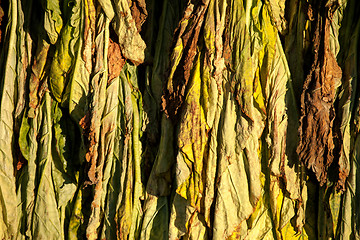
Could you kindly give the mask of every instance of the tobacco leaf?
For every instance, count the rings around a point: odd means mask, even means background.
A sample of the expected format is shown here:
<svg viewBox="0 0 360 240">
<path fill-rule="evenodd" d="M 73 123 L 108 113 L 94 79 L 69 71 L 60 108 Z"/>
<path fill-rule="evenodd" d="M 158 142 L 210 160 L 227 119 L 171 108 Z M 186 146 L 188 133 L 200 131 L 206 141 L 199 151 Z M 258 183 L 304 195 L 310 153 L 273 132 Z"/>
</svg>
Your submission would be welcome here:
<svg viewBox="0 0 360 240">
<path fill-rule="evenodd" d="M 0 169 L 0 180 L 1 184 L 0 191 L 0 238 L 9 239 L 13 238 L 18 233 L 19 219 L 19 204 L 16 195 L 16 185 L 13 166 L 14 162 L 13 142 L 15 141 L 14 136 L 14 115 L 16 99 L 16 91 L 15 87 L 17 63 L 18 48 L 17 33 L 17 25 L 18 3 L 16 0 L 11 0 L 9 4 L 8 26 L 5 34 L 7 41 L 3 44 L 4 49 L 7 49 L 1 60 L 4 67 L 1 70 L 2 76 L 1 74 L 0 114 Z"/>
<path fill-rule="evenodd" d="M 162 117 L 162 122 L 161 138 L 159 146 L 159 151 L 156 157 L 146 188 L 147 196 L 143 206 L 144 216 L 141 231 L 141 239 L 150 239 L 155 238 L 164 240 L 168 238 L 169 226 L 168 220 L 169 216 L 169 202 L 167 198 L 170 194 L 171 186 L 171 169 L 174 163 L 174 153 L 172 147 L 174 130 L 171 120 L 164 115 Z"/>
<path fill-rule="evenodd" d="M 103 189 L 101 203 L 101 207 L 104 212 L 104 221 L 101 233 L 101 239 L 112 239 L 117 237 L 117 228 L 116 215 L 121 203 L 122 208 L 126 204 L 124 215 L 128 216 L 131 215 L 131 209 L 129 209 L 129 202 L 122 202 L 125 191 L 127 182 L 126 179 L 132 179 L 132 173 L 128 171 L 128 166 L 131 165 L 126 154 L 128 151 L 128 144 L 129 134 L 125 135 L 126 130 L 124 125 L 125 125 L 126 120 L 124 112 L 123 91 L 122 83 L 120 77 L 115 77 L 107 87 L 106 93 L 108 97 L 104 109 L 108 114 L 104 115 L 107 120 L 114 129 L 104 136 L 109 140 L 109 151 L 106 152 L 107 156 L 104 168 L 103 183 Z"/>
<path fill-rule="evenodd" d="M 1 43 L 0 134 L 0 239 L 42 238 L 67 239 L 211 239 L 274 239 L 359 238 L 359 206 L 360 187 L 358 161 L 360 118 L 358 89 L 359 2 L 340 0 L 287 1 L 167 0 L 160 1 L 131 0 L 74 0 L 60 1 L 41 0 L 41 8 L 35 9 L 35 1 L 10 0 L 6 33 Z M 320 187 L 308 176 L 304 165 L 317 171 L 315 175 L 324 187 Z M 296 99 L 302 103 L 300 129 Z M 112 26 L 118 38 L 109 37 Z M 147 28 L 140 30 L 149 13 Z M 300 130 L 300 146 L 296 149 L 299 140 L 295 128 Z M 302 86 L 305 78 L 303 95 L 297 92 Z M 303 160 L 298 161 L 297 151 Z M 0 28 L 5 27 L 3 19 Z"/>
<path fill-rule="evenodd" d="M 128 2 L 131 12 L 131 14 L 135 22 L 138 33 L 139 31 L 140 33 L 142 24 L 144 23 L 146 19 L 148 14 L 147 12 L 145 0 L 128 0 Z"/>
<path fill-rule="evenodd" d="M 153 153 L 146 159 L 151 167 L 151 171 L 147 180 L 145 200 L 143 207 L 144 212 L 140 238 L 143 239 L 168 239 L 169 234 L 169 223 L 170 201 L 168 197 L 171 193 L 172 177 L 172 168 L 175 161 L 173 144 L 174 142 L 174 127 L 171 120 L 161 111 L 161 97 L 166 81 L 166 72 L 169 67 L 169 62 L 173 38 L 173 34 L 181 17 L 182 11 L 186 2 L 181 0 L 164 0 L 161 13 L 158 24 L 159 29 L 157 33 L 155 32 L 157 28 L 157 22 L 150 23 L 151 28 L 147 25 L 148 38 L 156 33 L 158 35 L 153 40 L 153 44 L 148 43 L 149 48 L 154 47 L 154 55 L 153 64 L 147 67 L 148 75 L 146 90 L 144 94 L 144 110 L 146 113 L 149 121 L 146 127 L 147 144 L 144 150 Z M 161 10 L 157 8 L 158 2 L 154 1 L 146 6 L 153 8 L 148 10 L 150 19 L 157 19 L 156 12 Z"/>
<path fill-rule="evenodd" d="M 359 95 L 358 96 L 359 88 L 358 80 L 359 72 L 359 49 L 360 18 L 359 14 L 360 6 L 359 2 L 355 1 L 348 1 L 343 16 L 343 27 L 340 31 L 339 37 L 340 45 L 340 51 L 341 59 L 343 60 L 344 82 L 340 95 L 343 102 L 340 106 L 342 106 L 342 129 L 344 142 L 343 145 L 343 151 L 340 158 L 345 163 L 348 161 L 350 165 L 349 175 L 345 183 L 345 191 L 343 195 L 338 228 L 337 232 L 340 238 L 344 239 L 359 238 L 359 233 L 358 229 L 359 223 L 359 218 L 358 214 L 353 214 L 350 212 L 358 212 L 360 208 L 358 197 L 360 188 L 359 174 L 360 174 L 358 163 L 360 146 L 359 129 L 360 118 Z"/>
<path fill-rule="evenodd" d="M 102 132 L 102 118 L 106 101 L 106 89 L 108 78 L 108 67 L 107 63 L 109 38 L 109 29 L 110 21 L 101 10 L 98 23 L 96 27 L 96 33 L 93 37 L 95 40 L 95 62 L 93 70 L 94 74 L 91 79 L 90 84 L 90 116 L 90 121 L 87 139 L 88 143 L 87 150 L 85 157 L 89 167 L 87 174 L 89 182 L 86 184 L 94 185 L 93 199 L 91 205 L 91 212 L 88 224 L 86 230 L 86 235 L 88 239 L 97 239 L 98 233 L 98 228 L 100 225 L 100 216 L 102 191 L 103 170 L 105 159 L 104 160 L 105 148 L 104 135 L 107 132 Z M 95 8 L 91 0 L 88 3 L 90 9 L 95 9 Z M 88 63 L 91 64 L 91 55 Z M 92 34 L 89 27 L 89 35 Z M 92 68 L 90 64 L 90 70 Z"/>
<path fill-rule="evenodd" d="M 19 186 L 18 191 L 18 198 L 21 199 L 21 224 L 19 228 L 18 237 L 22 235 L 29 237 L 42 238 L 46 236 L 53 238 L 62 238 L 64 235 L 64 223 L 62 220 L 65 212 L 65 208 L 71 200 L 76 189 L 76 181 L 73 176 L 72 163 L 67 163 L 68 146 L 64 144 L 68 140 L 65 129 L 60 130 L 61 114 L 55 105 L 53 100 L 50 96 L 49 91 L 46 91 L 38 108 L 35 109 L 35 118 L 29 118 L 24 114 L 20 131 L 19 142 L 20 148 L 23 155 L 26 159 L 27 163 L 21 170 L 21 174 L 18 181 Z"/>
<path fill-rule="evenodd" d="M 36 167 L 36 161 L 38 144 L 36 139 L 40 124 L 40 120 L 39 107 L 35 111 L 35 118 L 28 118 L 26 114 L 24 114 L 21 124 L 18 143 L 22 156 L 26 159 L 27 163 L 21 170 L 21 174 L 18 180 L 19 189 L 18 190 L 18 196 L 22 202 L 21 210 L 22 208 L 21 225 L 21 232 L 27 236 L 31 236 L 31 227 L 35 195 L 34 193 L 35 189 Z"/>
<path fill-rule="evenodd" d="M 140 231 L 142 215 L 142 207 L 141 200 L 144 196 L 144 191 L 141 176 L 142 155 L 141 157 L 142 145 L 140 139 L 142 132 L 141 128 L 142 120 L 142 109 L 141 105 L 142 101 L 141 94 L 138 89 L 137 78 L 137 67 L 126 62 L 120 75 L 119 104 L 120 129 L 122 134 L 117 136 L 123 141 L 123 145 L 119 146 L 121 151 L 115 151 L 115 156 L 119 162 L 117 165 L 122 170 L 117 174 L 120 174 L 120 179 L 113 178 L 112 182 L 119 184 L 120 188 L 116 208 L 115 220 L 116 224 L 116 236 L 121 239 L 130 238 L 138 238 Z"/>
<path fill-rule="evenodd" d="M 44 30 L 46 31 L 49 38 L 51 44 L 55 44 L 60 34 L 63 25 L 62 12 L 61 14 L 60 1 L 58 0 L 55 1 L 51 0 L 42 0 L 41 3 L 45 11 L 44 16 Z"/>
<path fill-rule="evenodd" d="M 298 106 L 300 102 L 300 97 L 302 92 L 302 88 L 304 80 L 304 57 L 308 51 L 310 45 L 309 34 L 310 30 L 309 23 L 310 21 L 306 19 L 306 14 L 304 10 L 304 2 L 300 1 L 291 1 L 287 3 L 286 12 L 285 16 L 288 23 L 287 33 L 284 37 L 284 42 L 283 46 L 289 67 L 294 88 L 293 88 L 296 101 L 296 105 Z"/>
<path fill-rule="evenodd" d="M 329 42 L 330 34 L 330 25 L 334 11 L 337 9 L 338 5 L 337 1 L 318 1 L 316 5 L 312 6 L 315 17 L 314 24 L 315 26 L 313 34 L 313 61 L 309 72 L 304 83 L 303 90 L 301 97 L 301 112 L 299 132 L 300 136 L 300 142 L 297 151 L 302 162 L 310 169 L 314 172 L 317 179 L 322 187 L 327 181 L 329 168 L 337 154 L 337 149 L 339 144 L 338 140 L 339 136 L 334 124 L 335 116 L 335 111 L 334 104 L 336 91 L 342 76 L 342 71 L 336 61 L 335 57 L 330 48 Z"/>
<path fill-rule="evenodd" d="M 23 4 L 19 4 L 18 8 L 18 12 L 17 35 L 18 36 L 17 43 L 17 48 L 18 52 L 17 57 L 17 66 L 16 70 L 17 74 L 16 81 L 17 90 L 16 109 L 14 114 L 15 120 L 15 131 L 17 131 L 19 127 L 18 126 L 24 109 L 27 103 L 26 99 L 29 70 L 31 64 L 33 40 L 30 33 L 30 20 L 33 15 L 32 9 L 33 1 L 31 0 Z"/>
<path fill-rule="evenodd" d="M 110 82 L 115 78 L 119 76 L 123 67 L 125 63 L 125 59 L 122 56 L 119 44 L 115 42 L 110 38 L 109 40 L 108 59 L 108 69 L 109 73 L 108 81 Z"/>
<path fill-rule="evenodd" d="M 101 239 L 111 239 L 116 238 L 116 231 L 115 217 L 117 201 L 120 189 L 119 185 L 120 179 L 120 171 L 119 162 L 116 157 L 119 150 L 119 146 L 124 144 L 120 131 L 118 131 L 120 122 L 119 115 L 119 86 L 120 82 L 119 77 L 115 77 L 107 86 L 106 93 L 106 102 L 104 107 L 103 120 L 104 124 L 101 128 L 102 134 L 100 139 L 101 143 L 101 153 L 100 157 L 104 159 L 103 175 L 102 184 L 102 189 L 100 207 L 104 213 L 104 221 L 101 232 Z"/>
<path fill-rule="evenodd" d="M 82 228 L 84 224 L 84 218 L 82 201 L 84 200 L 83 195 L 84 190 L 83 186 L 80 185 L 78 190 L 77 191 L 76 196 L 74 196 L 73 205 L 70 216 L 69 215 L 68 231 L 66 234 L 69 240 L 76 240 L 83 237 L 81 226 Z"/>
<path fill-rule="evenodd" d="M 180 21 L 179 26 L 175 32 L 175 43 L 173 47 L 173 50 L 170 61 L 170 71 L 169 76 L 163 97 L 162 98 L 162 104 L 164 111 L 167 115 L 169 117 L 174 120 L 176 117 L 179 109 L 184 101 L 187 85 L 190 79 L 191 71 L 193 67 L 193 62 L 197 53 L 197 49 L 196 49 L 199 38 L 200 31 L 204 21 L 204 16 L 210 1 L 207 0 L 203 1 L 198 1 L 193 4 L 190 0 L 184 12 L 183 18 Z"/>
<path fill-rule="evenodd" d="M 55 53 L 51 64 L 50 73 L 49 85 L 53 96 L 58 102 L 62 102 L 63 94 L 68 82 L 72 67 L 73 67 L 74 60 L 72 56 L 76 56 L 75 51 L 79 51 L 79 38 L 81 38 L 80 34 L 78 34 L 79 30 L 81 27 L 79 18 L 81 15 L 83 7 L 79 0 L 74 4 L 69 4 L 70 0 L 65 1 L 64 8 L 64 14 L 65 16 L 64 21 L 65 23 L 61 31 L 58 42 L 57 40 Z"/>
<path fill-rule="evenodd" d="M 204 206 L 203 213 L 207 227 L 211 228 L 212 208 L 215 197 L 216 187 L 217 156 L 219 156 L 219 152 L 215 150 L 219 147 L 217 140 L 219 132 L 219 127 L 222 110 L 224 90 L 223 86 L 225 79 L 223 75 L 225 72 L 224 47 L 223 39 L 225 30 L 225 24 L 227 16 L 226 12 L 227 8 L 227 1 L 211 1 L 208 8 L 203 29 L 204 53 L 202 64 L 201 79 L 202 77 L 201 104 L 203 108 L 206 121 L 209 127 L 208 140 L 208 146 L 205 155 L 207 159 L 204 164 L 204 168 L 206 173 L 203 179 L 205 186 L 203 195 L 203 204 Z"/>
<path fill-rule="evenodd" d="M 195 238 L 203 238 L 204 232 L 204 222 L 201 215 L 200 205 L 202 198 L 202 194 L 204 190 L 204 183 L 203 179 L 204 173 L 204 164 L 203 160 L 205 156 L 205 152 L 208 135 L 207 137 L 208 128 L 202 106 L 200 100 L 201 85 L 200 70 L 200 57 L 197 55 L 197 62 L 189 83 L 190 89 L 186 97 L 183 110 L 180 121 L 178 138 L 177 143 L 179 150 L 176 157 L 177 185 L 176 194 L 172 203 L 172 209 L 170 217 L 170 228 L 169 235 L 171 240 L 186 234 L 190 234 L 195 237 L 195 233 L 200 235 Z M 188 209 L 186 213 L 182 213 L 179 210 L 184 204 Z M 182 227 L 174 228 L 173 225 L 178 225 Z M 195 227 L 201 228 L 194 231 Z"/>
<path fill-rule="evenodd" d="M 132 118 L 133 112 L 133 107 L 131 103 L 131 88 L 128 82 L 129 72 L 128 65 L 126 62 L 120 75 L 119 93 L 118 118 L 119 123 L 117 126 L 117 139 L 123 144 L 117 145 L 114 151 L 114 156 L 116 159 L 116 167 L 114 170 L 117 174 L 110 180 L 112 185 L 118 186 L 118 189 L 114 189 L 110 197 L 117 199 L 115 208 L 110 216 L 114 216 L 115 226 L 115 235 L 117 238 L 124 239 L 128 236 L 130 232 L 133 203 L 132 191 L 134 182 L 134 168 L 132 160 L 133 156 L 132 148 L 131 133 L 133 126 Z"/>
<path fill-rule="evenodd" d="M 351 153 L 353 145 L 352 134 L 351 132 L 353 113 L 355 109 L 357 81 L 355 81 L 356 71 L 354 67 L 356 64 L 356 57 L 357 45 L 355 36 L 358 30 L 358 25 L 356 25 L 358 21 L 354 16 L 354 11 L 345 11 L 351 8 L 357 8 L 353 4 L 346 1 L 343 1 L 334 15 L 334 20 L 331 25 L 332 33 L 331 35 L 332 41 L 331 40 L 332 49 L 336 51 L 338 61 L 341 63 L 341 67 L 343 71 L 343 77 L 341 86 L 338 94 L 339 98 L 337 111 L 338 113 L 337 117 L 340 124 L 340 134 L 342 143 L 340 151 L 338 164 L 339 166 L 339 173 L 337 185 L 337 190 L 344 191 L 346 187 L 346 179 L 350 172 L 351 158 Z"/>
<path fill-rule="evenodd" d="M 31 236 L 38 239 L 46 238 L 46 237 L 59 239 L 64 235 L 60 220 L 60 211 L 58 211 L 58 203 L 56 199 L 56 192 L 53 180 L 53 174 L 52 170 L 54 166 L 54 163 L 52 155 L 52 148 L 51 143 L 53 134 L 52 127 L 51 105 L 52 101 L 49 92 L 46 92 L 41 105 L 40 121 L 41 125 L 39 130 L 38 153 L 39 154 L 35 162 L 37 166 L 37 172 L 35 180 L 36 189 L 33 210 L 33 215 L 31 221 Z"/>
<path fill-rule="evenodd" d="M 68 107 L 72 118 L 77 122 L 79 122 L 81 118 L 85 116 L 88 111 L 89 98 L 88 97 L 90 89 L 90 76 L 93 70 L 93 61 L 95 32 L 95 19 L 96 13 L 92 1 L 86 0 L 88 1 L 79 1 L 76 5 L 73 19 L 71 19 L 71 25 L 74 26 L 72 34 L 73 39 L 71 41 L 70 48 L 73 62 L 70 71 L 66 75 L 66 84 L 61 101 L 61 105 L 64 107 Z"/>
<path fill-rule="evenodd" d="M 217 137 L 217 165 L 214 207 L 213 238 L 225 239 L 244 238 L 248 229 L 247 225 L 244 221 L 253 214 L 260 199 L 262 191 L 261 176 L 261 154 L 262 148 L 259 140 L 265 127 L 266 111 L 264 92 L 261 75 L 264 58 L 266 51 L 273 52 L 273 43 L 267 50 L 267 44 L 276 41 L 275 29 L 271 24 L 267 8 L 260 0 L 247 3 L 233 1 L 227 6 L 224 39 L 224 56 L 226 67 L 221 109 L 220 124 L 216 126 L 218 130 Z M 228 212 L 231 208 L 232 213 Z"/>
<path fill-rule="evenodd" d="M 274 0 L 269 0 L 270 14 L 272 18 L 272 21 L 277 28 L 279 33 L 283 35 L 286 34 L 288 26 L 287 27 L 287 22 L 285 18 L 285 8 L 286 0 L 282 0 L 278 1 Z"/>
<path fill-rule="evenodd" d="M 29 105 L 30 109 L 28 115 L 32 118 L 34 117 L 35 111 L 34 111 L 38 106 L 40 104 L 41 98 L 42 97 L 40 91 L 41 86 L 44 78 L 44 70 L 50 46 L 50 44 L 43 39 L 40 39 L 38 43 L 37 50 L 36 54 L 31 67 L 31 73 L 29 83 Z"/>
<path fill-rule="evenodd" d="M 98 2 L 102 8 L 102 9 L 106 15 L 109 20 L 111 21 L 115 15 L 114 9 L 112 5 L 112 1 L 110 0 L 98 0 Z"/>
<path fill-rule="evenodd" d="M 113 25 L 115 31 L 118 36 L 118 42 L 120 46 L 122 54 L 125 58 L 129 60 L 133 63 L 137 65 L 143 63 L 145 56 L 145 52 L 146 45 L 144 41 L 143 41 L 136 25 L 137 23 L 132 15 L 128 0 L 121 0 L 119 1 L 113 1 L 114 18 Z M 138 6 L 142 7 L 142 6 L 140 1 Z"/>
</svg>

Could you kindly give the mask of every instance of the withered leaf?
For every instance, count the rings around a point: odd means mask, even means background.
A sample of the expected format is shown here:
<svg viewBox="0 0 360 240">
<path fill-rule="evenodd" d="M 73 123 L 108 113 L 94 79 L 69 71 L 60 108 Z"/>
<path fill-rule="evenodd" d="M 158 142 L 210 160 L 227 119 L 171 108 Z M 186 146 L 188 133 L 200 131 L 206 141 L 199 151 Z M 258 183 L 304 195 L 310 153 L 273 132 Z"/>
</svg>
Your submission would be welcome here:
<svg viewBox="0 0 360 240">
<path fill-rule="evenodd" d="M 301 160 L 310 169 L 314 172 L 321 186 L 327 182 L 328 169 L 334 160 L 336 153 L 336 149 L 339 143 L 337 142 L 338 135 L 334 125 L 335 115 L 334 103 L 335 99 L 336 89 L 342 76 L 342 71 L 338 64 L 330 48 L 330 27 L 332 16 L 339 4 L 334 1 L 318 1 L 316 6 L 312 6 L 315 16 L 313 38 L 313 60 L 310 71 L 305 80 L 301 97 L 301 112 L 299 132 L 300 134 L 300 142 L 297 151 Z"/>
<path fill-rule="evenodd" d="M 175 39 L 176 39 L 173 52 L 171 58 L 170 68 L 171 68 L 169 77 L 167 87 L 162 98 L 162 105 L 165 112 L 170 118 L 174 119 L 184 100 L 186 87 L 191 75 L 191 71 L 197 50 L 197 45 L 201 28 L 204 21 L 204 16 L 208 7 L 209 1 L 198 2 L 193 5 L 190 0 L 178 27 L 175 32 Z"/>
</svg>

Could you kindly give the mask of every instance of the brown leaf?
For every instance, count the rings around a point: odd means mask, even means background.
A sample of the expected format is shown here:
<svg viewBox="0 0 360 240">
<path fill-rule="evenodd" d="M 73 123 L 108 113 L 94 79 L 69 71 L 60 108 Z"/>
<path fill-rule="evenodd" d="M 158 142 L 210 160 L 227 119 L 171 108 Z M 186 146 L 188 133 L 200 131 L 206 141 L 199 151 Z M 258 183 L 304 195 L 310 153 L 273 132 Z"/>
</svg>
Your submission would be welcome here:
<svg viewBox="0 0 360 240">
<path fill-rule="evenodd" d="M 115 42 L 111 39 L 109 39 L 108 58 L 108 71 L 109 73 L 108 78 L 108 82 L 111 82 L 111 80 L 119 76 L 124 65 L 126 60 L 123 58 L 119 44 Z"/>
<path fill-rule="evenodd" d="M 299 131 L 300 135 L 300 142 L 297 151 L 302 162 L 315 173 L 317 179 L 322 187 L 327 181 L 328 169 L 334 159 L 335 151 L 339 144 L 337 140 L 338 134 L 334 126 L 335 114 L 334 104 L 336 89 L 336 83 L 340 81 L 342 76 L 341 68 L 338 65 L 329 45 L 331 19 L 334 12 L 338 6 L 338 3 L 334 1 L 325 2 L 320 0 L 317 6 L 310 7 L 314 13 L 315 25 L 313 36 L 313 61 L 310 71 L 305 80 L 301 97 L 301 114 Z"/>
<path fill-rule="evenodd" d="M 128 0 L 128 3 L 130 7 L 131 13 L 132 16 L 135 22 L 135 24 L 139 32 L 141 31 L 141 27 L 142 25 L 145 21 L 147 17 L 148 13 L 147 13 L 145 0 Z"/>
<path fill-rule="evenodd" d="M 179 108 L 180 108 L 183 102 L 187 84 L 190 77 L 194 59 L 197 52 L 196 48 L 199 38 L 200 31 L 202 27 L 205 15 L 209 2 L 210 1 L 198 1 L 195 6 L 190 0 L 187 7 L 185 10 L 184 15 L 178 27 L 175 31 L 175 49 L 173 53 L 172 52 L 170 67 L 174 72 L 170 76 L 168 81 L 172 84 L 168 83 L 168 87 L 165 91 L 162 97 L 162 106 L 167 116 L 175 120 Z M 180 46 L 180 45 L 184 46 L 182 52 L 176 50 L 176 46 Z M 179 63 L 176 58 L 181 56 Z M 188 25 L 184 23 L 188 21 Z"/>
<path fill-rule="evenodd" d="M 27 160 L 23 157 L 21 153 L 20 153 L 18 157 L 18 160 L 16 165 L 16 169 L 17 171 L 21 170 L 22 167 L 27 164 Z"/>
<path fill-rule="evenodd" d="M 86 151 L 85 158 L 86 160 L 89 164 L 88 176 L 89 180 L 86 185 L 91 185 L 96 183 L 97 182 L 96 171 L 96 162 L 98 153 L 97 152 L 97 135 L 98 135 L 94 128 L 93 118 L 92 114 L 89 112 L 79 121 L 79 125 L 83 130 L 83 134 L 85 137 L 85 142 L 87 149 L 87 153 Z"/>
</svg>

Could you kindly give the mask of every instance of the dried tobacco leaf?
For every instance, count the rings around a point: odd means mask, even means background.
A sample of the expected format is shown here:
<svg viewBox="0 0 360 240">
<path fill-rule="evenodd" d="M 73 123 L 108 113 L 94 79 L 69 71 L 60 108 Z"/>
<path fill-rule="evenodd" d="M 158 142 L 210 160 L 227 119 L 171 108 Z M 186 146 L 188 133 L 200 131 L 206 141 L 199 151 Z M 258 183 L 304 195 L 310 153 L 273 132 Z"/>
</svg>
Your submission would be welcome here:
<svg viewBox="0 0 360 240">
<path fill-rule="evenodd" d="M 38 43 L 36 55 L 31 67 L 31 74 L 29 82 L 29 106 L 30 108 L 29 113 L 29 117 L 34 118 L 35 116 L 35 109 L 37 108 L 41 101 L 42 95 L 43 95 L 40 90 L 42 87 L 40 86 L 44 84 L 44 70 L 50 46 L 50 44 L 43 39 L 41 39 Z"/>
<path fill-rule="evenodd" d="M 109 40 L 108 59 L 108 68 L 109 73 L 108 74 L 108 81 L 109 83 L 115 78 L 119 76 L 123 67 L 125 63 L 125 59 L 123 58 L 119 44 L 115 42 L 110 38 Z"/>
<path fill-rule="evenodd" d="M 230 1 L 226 0 L 97 0 L 41 0 L 41 7 L 37 9 L 36 1 L 10 0 L 7 20 L 0 23 L 1 48 L 0 89 L 0 239 L 42 238 L 69 239 L 305 239 L 327 238 L 350 239 L 359 238 L 358 221 L 360 186 L 357 165 L 359 157 L 359 110 L 357 78 L 359 35 L 359 3 L 345 0 L 265 0 Z M 312 169 L 323 187 L 313 183 L 304 165 Z M 304 72 L 308 72 L 301 97 L 297 104 L 303 84 Z M 300 129 L 300 144 L 296 151 L 298 141 L 297 132 L 292 130 Z M 305 59 L 313 44 L 311 60 Z M 297 107 L 301 107 L 300 128 Z M 147 29 L 141 29 L 146 20 Z M 298 161 L 297 151 L 302 161 Z"/>
<path fill-rule="evenodd" d="M 147 13 L 145 0 L 128 0 L 130 11 L 131 9 L 131 14 L 135 22 L 136 27 L 138 30 L 140 33 L 142 24 L 144 23 L 147 17 Z"/>
<path fill-rule="evenodd" d="M 200 31 L 204 21 L 204 17 L 210 0 L 205 0 L 193 3 L 189 0 L 187 7 L 184 12 L 183 18 L 181 19 L 178 27 L 175 32 L 175 43 L 173 48 L 173 52 L 171 56 L 170 71 L 167 87 L 165 88 L 165 92 L 162 98 L 162 104 L 164 111 L 167 115 L 169 117 L 174 120 L 176 117 L 179 109 L 184 101 L 187 85 L 190 79 L 192 69 L 194 60 L 197 53 L 197 44 L 199 40 Z"/>
<path fill-rule="evenodd" d="M 316 4 L 310 5 L 314 15 L 313 50 L 313 60 L 310 71 L 305 80 L 301 97 L 301 112 L 299 132 L 300 134 L 300 142 L 297 151 L 302 162 L 315 173 L 317 179 L 322 187 L 327 182 L 328 174 L 328 169 L 336 157 L 338 149 L 338 134 L 334 124 L 335 116 L 335 110 L 334 105 L 336 90 L 339 85 L 342 75 L 342 71 L 336 61 L 335 57 L 330 48 L 330 26 L 333 15 L 338 6 L 338 1 L 323 1 L 319 0 Z"/>
<path fill-rule="evenodd" d="M 132 14 L 128 0 L 121 0 L 119 1 L 113 1 L 112 6 L 115 14 L 112 22 L 115 31 L 118 36 L 118 42 L 120 46 L 123 56 L 134 64 L 138 65 L 144 62 L 146 45 L 141 36 L 137 27 L 137 24 L 141 26 L 142 20 L 137 18 L 142 15 L 137 14 L 136 20 Z M 144 7 L 143 1 L 138 1 L 140 8 Z M 100 2 L 105 2 L 104 0 Z"/>
<path fill-rule="evenodd" d="M 86 232 L 87 239 L 97 239 L 98 232 L 97 232 L 100 225 L 100 205 L 102 194 L 103 169 L 105 160 L 104 157 L 104 151 L 102 148 L 104 143 L 105 145 L 103 135 L 107 134 L 101 131 L 101 127 L 102 115 L 104 110 L 106 97 L 106 89 L 108 77 L 107 53 L 108 49 L 109 29 L 110 22 L 103 12 L 101 12 L 94 37 L 95 47 L 95 61 L 93 70 L 95 74 L 92 76 L 90 84 L 91 91 L 90 110 L 90 119 L 88 135 L 88 148 L 85 157 L 89 164 L 89 168 L 87 174 L 89 180 L 88 184 L 94 185 L 93 200 L 91 204 L 91 212 Z M 89 2 L 89 8 L 95 10 L 95 8 L 91 0 Z M 89 29 L 89 36 L 92 33 Z M 93 64 L 90 60 L 88 64 Z"/>
</svg>

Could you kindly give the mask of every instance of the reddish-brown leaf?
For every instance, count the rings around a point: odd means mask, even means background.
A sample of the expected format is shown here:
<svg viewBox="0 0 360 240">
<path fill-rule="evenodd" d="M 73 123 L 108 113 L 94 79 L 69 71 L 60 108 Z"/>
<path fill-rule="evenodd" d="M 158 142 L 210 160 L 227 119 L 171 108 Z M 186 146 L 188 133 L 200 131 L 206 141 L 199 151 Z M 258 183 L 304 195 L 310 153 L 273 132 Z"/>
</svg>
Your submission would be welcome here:
<svg viewBox="0 0 360 240">
<path fill-rule="evenodd" d="M 327 182 L 328 169 L 333 162 L 336 154 L 336 149 L 338 146 L 338 131 L 334 128 L 335 112 L 334 105 L 336 89 L 336 83 L 340 81 L 342 76 L 342 72 L 330 48 L 330 27 L 332 16 L 339 4 L 335 1 L 323 1 L 319 0 L 316 5 L 309 7 L 311 14 L 314 18 L 313 49 L 313 59 L 309 74 L 308 74 L 304 83 L 301 99 L 301 114 L 299 131 L 300 135 L 300 142 L 297 151 L 301 160 L 310 169 L 314 172 L 321 186 Z"/>
</svg>

